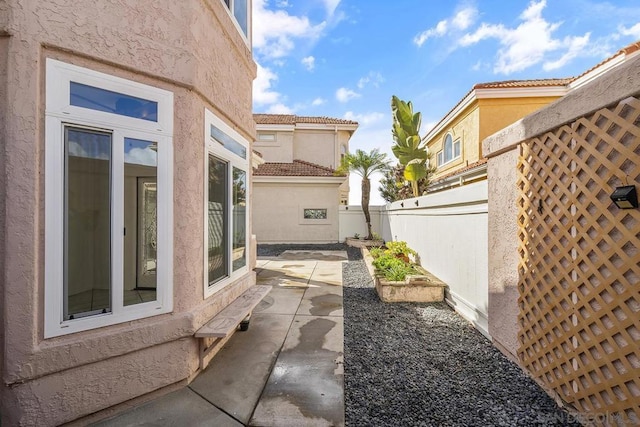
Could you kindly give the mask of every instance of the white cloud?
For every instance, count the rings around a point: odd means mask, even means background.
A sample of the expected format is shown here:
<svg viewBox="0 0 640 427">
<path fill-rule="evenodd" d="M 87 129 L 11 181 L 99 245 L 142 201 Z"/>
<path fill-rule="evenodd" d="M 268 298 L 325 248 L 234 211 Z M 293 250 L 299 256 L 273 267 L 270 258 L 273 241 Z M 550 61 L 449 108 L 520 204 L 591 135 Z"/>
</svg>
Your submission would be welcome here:
<svg viewBox="0 0 640 427">
<path fill-rule="evenodd" d="M 305 67 L 308 71 L 312 71 L 315 67 L 315 58 L 312 56 L 307 56 L 302 59 L 301 62 Z"/>
<path fill-rule="evenodd" d="M 589 32 L 582 36 L 568 36 L 562 40 L 553 38 L 553 33 L 561 26 L 561 22 L 552 23 L 545 20 L 542 16 L 542 12 L 546 5 L 546 0 L 534 1 L 520 14 L 521 24 L 514 28 L 508 28 L 501 24 L 490 24 L 484 23 L 474 31 L 461 37 L 458 42 L 460 46 L 469 46 L 487 39 L 497 39 L 501 46 L 497 53 L 497 57 L 493 69 L 495 73 L 508 74 L 526 69 L 534 65 L 542 62 L 544 68 L 549 70 L 560 68 L 574 58 L 585 52 L 588 47 Z M 554 61 L 547 60 L 548 54 L 560 52 L 562 57 Z"/>
<path fill-rule="evenodd" d="M 474 7 L 467 7 L 458 11 L 451 20 L 451 22 L 454 28 L 464 31 L 468 28 L 476 21 L 478 13 Z"/>
<path fill-rule="evenodd" d="M 385 114 L 378 112 L 374 112 L 359 114 L 357 114 L 351 111 L 347 111 L 344 115 L 344 119 L 349 120 L 357 121 L 360 126 L 369 126 L 380 121 L 385 118 Z"/>
<path fill-rule="evenodd" d="M 341 87 L 336 91 L 336 95 L 335 95 L 337 100 L 342 103 L 345 103 L 352 99 L 360 97 L 360 94 L 357 93 L 347 88 Z"/>
<path fill-rule="evenodd" d="M 328 16 L 333 16 L 334 13 L 339 4 L 340 4 L 341 0 L 323 0 L 325 7 Z"/>
<path fill-rule="evenodd" d="M 358 81 L 357 85 L 359 89 L 363 89 L 367 84 L 370 84 L 376 88 L 378 88 L 380 84 L 384 82 L 383 76 L 378 72 L 371 71 L 367 75 L 363 77 Z"/>
<path fill-rule="evenodd" d="M 470 27 L 477 20 L 478 12 L 476 8 L 472 6 L 464 6 L 458 10 L 452 17 L 439 21 L 436 26 L 428 29 L 420 33 L 414 37 L 413 42 L 419 47 L 423 45 L 428 39 L 442 37 L 452 32 L 463 31 Z"/>
<path fill-rule="evenodd" d="M 253 0 L 253 31 L 252 35 L 254 48 L 257 53 L 264 58 L 270 60 L 285 57 L 295 48 L 295 40 L 300 39 L 304 39 L 315 40 L 319 38 L 326 26 L 326 21 L 315 25 L 311 23 L 308 17 L 304 16 L 293 16 L 284 10 L 268 10 L 266 0 Z"/>
<path fill-rule="evenodd" d="M 624 27 L 625 26 L 620 26 L 619 30 L 620 34 L 624 35 L 625 36 L 632 36 L 635 40 L 640 39 L 640 23 L 638 23 L 628 28 Z"/>
<path fill-rule="evenodd" d="M 279 92 L 271 90 L 272 82 L 278 79 L 278 76 L 268 68 L 262 67 L 258 62 L 257 67 L 257 76 L 253 83 L 253 100 L 255 104 L 259 105 L 272 104 L 278 102 L 281 96 Z"/>
<path fill-rule="evenodd" d="M 266 113 L 271 114 L 293 114 L 294 110 L 285 105 L 281 103 L 275 103 L 277 104 L 273 104 L 267 109 Z"/>
<path fill-rule="evenodd" d="M 545 71 L 549 71 L 561 68 L 575 58 L 588 47 L 590 36 L 590 32 L 581 37 L 570 37 L 563 43 L 568 46 L 568 50 L 558 59 L 554 61 L 547 61 L 543 64 L 543 68 Z"/>
<path fill-rule="evenodd" d="M 312 105 L 314 106 L 318 106 L 322 105 L 326 103 L 326 101 L 325 99 L 318 97 L 320 98 L 317 98 L 312 101 Z"/>
</svg>

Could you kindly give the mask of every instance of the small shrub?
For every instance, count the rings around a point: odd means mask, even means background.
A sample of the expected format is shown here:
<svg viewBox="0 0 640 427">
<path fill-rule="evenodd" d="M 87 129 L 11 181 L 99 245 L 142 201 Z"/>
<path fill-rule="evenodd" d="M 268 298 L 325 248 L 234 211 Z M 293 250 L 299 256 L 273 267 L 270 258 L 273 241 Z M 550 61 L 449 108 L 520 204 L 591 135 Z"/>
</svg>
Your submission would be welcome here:
<svg viewBox="0 0 640 427">
<path fill-rule="evenodd" d="M 407 275 L 416 274 L 416 270 L 410 265 L 406 264 L 400 265 L 393 265 L 390 269 L 385 271 L 384 274 L 385 278 L 390 281 L 404 281 Z"/>
<path fill-rule="evenodd" d="M 384 249 L 381 247 L 371 247 L 369 250 L 370 253 L 373 258 L 376 259 L 380 257 L 384 253 Z"/>
<path fill-rule="evenodd" d="M 401 255 L 408 257 L 411 255 L 415 256 L 416 252 L 412 249 L 408 247 L 407 243 L 404 241 L 395 241 L 386 243 L 387 251 L 391 254 L 396 256 Z"/>
<path fill-rule="evenodd" d="M 360 239 L 360 237 L 359 233 L 355 233 L 354 236 L 355 239 Z"/>
<path fill-rule="evenodd" d="M 381 240 L 379 241 L 383 240 L 381 235 L 375 232 L 372 232 L 372 239 L 375 240 Z"/>
<path fill-rule="evenodd" d="M 373 265 L 378 273 L 382 274 L 387 280 L 394 281 L 405 281 L 406 275 L 418 273 L 411 265 L 398 258 L 393 255 L 386 253 L 384 253 L 373 261 Z"/>
</svg>

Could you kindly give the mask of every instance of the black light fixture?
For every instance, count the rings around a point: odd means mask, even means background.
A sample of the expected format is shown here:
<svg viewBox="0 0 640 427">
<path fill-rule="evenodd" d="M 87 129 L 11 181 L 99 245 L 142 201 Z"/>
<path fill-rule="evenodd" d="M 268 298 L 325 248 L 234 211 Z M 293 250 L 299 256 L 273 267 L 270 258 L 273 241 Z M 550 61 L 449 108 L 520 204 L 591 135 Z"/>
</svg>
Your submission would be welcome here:
<svg viewBox="0 0 640 427">
<path fill-rule="evenodd" d="M 638 208 L 638 202 L 636 190 L 635 185 L 629 185 L 625 186 L 617 187 L 611 195 L 610 198 L 615 203 L 618 208 L 623 209 L 629 209 Z"/>
</svg>

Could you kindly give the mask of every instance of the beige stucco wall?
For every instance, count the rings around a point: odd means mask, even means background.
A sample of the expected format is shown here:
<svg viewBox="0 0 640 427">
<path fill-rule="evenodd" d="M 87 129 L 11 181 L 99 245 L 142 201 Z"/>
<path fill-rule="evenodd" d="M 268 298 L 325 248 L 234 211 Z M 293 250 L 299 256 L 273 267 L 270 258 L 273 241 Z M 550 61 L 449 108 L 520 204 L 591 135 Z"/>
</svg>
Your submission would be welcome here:
<svg viewBox="0 0 640 427">
<path fill-rule="evenodd" d="M 156 1 L 152 9 L 140 2 L 75 0 L 50 2 L 9 0 L 8 38 L 0 37 L 0 58 L 6 50 L 7 82 L 0 90 L 0 111 L 5 108 L 5 127 L 0 130 L 6 158 L 6 182 L 0 182 L 5 192 L 6 209 L 2 255 L 4 265 L 3 320 L 2 424 L 10 425 L 56 425 L 190 378 L 197 370 L 197 342 L 192 336 L 195 330 L 256 281 L 253 272 L 205 301 L 203 297 L 204 108 L 210 109 L 250 141 L 254 139 L 254 124 L 251 109 L 251 82 L 256 73 L 251 53 L 222 2 L 216 0 Z M 44 143 L 45 59 L 49 57 L 168 90 L 174 93 L 174 313 L 45 340 L 43 336 L 44 248 Z M 0 83 L 4 71 L 0 65 Z"/>
<path fill-rule="evenodd" d="M 480 113 L 477 103 L 474 103 L 459 114 L 451 124 L 440 132 L 427 142 L 428 149 L 433 153 L 432 162 L 437 162 L 437 153 L 443 149 L 444 139 L 447 133 L 451 133 L 454 142 L 460 138 L 462 142 L 461 147 L 461 157 L 439 168 L 433 176 L 431 180 L 437 180 L 438 178 L 448 174 L 457 169 L 476 162 L 480 157 L 480 143 L 478 130 L 480 125 Z"/>
<path fill-rule="evenodd" d="M 0 100 L 6 99 L 7 81 L 7 60 L 8 38 L 0 34 Z M 4 295 L 5 283 L 4 257 L 0 256 L 0 324 L 0 342 L 0 349 L 4 349 L 4 298 L 2 297 Z M 0 149 L 0 212 L 5 213 L 5 186 L 4 182 L 5 174 L 5 151 Z M 0 101 L 0 147 L 5 147 L 5 128 L 6 106 L 5 102 Z M 0 254 L 5 253 L 5 215 L 0 213 Z M 3 351 L 0 351 L 0 378 L 3 377 L 4 356 Z M 4 25 L 3 5 L 0 5 L 0 33 Z M 0 390 L 0 397 L 2 396 Z"/>
<path fill-rule="evenodd" d="M 276 183 L 254 182 L 253 226 L 258 243 L 323 243 L 338 242 L 339 236 L 338 205 L 338 194 L 339 182 L 331 184 L 313 183 L 300 184 L 295 182 L 296 178 L 292 178 L 290 183 Z M 309 220 L 303 220 L 301 211 L 305 208 L 314 208 L 327 209 L 327 221 L 320 220 L 317 225 Z"/>
<path fill-rule="evenodd" d="M 302 130 L 296 129 L 294 135 L 293 158 L 302 160 L 331 168 L 336 168 L 339 163 L 339 142 L 348 143 L 349 133 L 345 131 L 341 131 L 335 132 L 332 128 L 328 127 L 327 131 L 321 130 Z"/>
<path fill-rule="evenodd" d="M 255 150 L 261 154 L 264 161 L 268 162 L 285 163 L 292 163 L 294 159 L 293 153 L 294 133 L 293 131 L 264 131 L 264 133 L 271 133 L 275 134 L 275 141 L 255 141 L 254 146 Z"/>
</svg>

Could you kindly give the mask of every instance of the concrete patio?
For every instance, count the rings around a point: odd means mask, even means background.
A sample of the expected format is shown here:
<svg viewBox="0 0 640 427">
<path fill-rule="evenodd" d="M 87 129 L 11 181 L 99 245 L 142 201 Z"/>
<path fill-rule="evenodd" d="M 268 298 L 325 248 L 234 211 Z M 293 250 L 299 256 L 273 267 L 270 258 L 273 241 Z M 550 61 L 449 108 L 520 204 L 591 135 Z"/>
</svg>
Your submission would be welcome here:
<svg viewBox="0 0 640 427">
<path fill-rule="evenodd" d="M 342 264 L 348 260 L 345 251 L 286 251 L 278 257 L 259 259 L 257 265 L 257 283 L 272 285 L 273 289 L 254 310 L 249 331 L 235 333 L 203 372 L 187 387 L 96 424 L 100 426 L 167 425 L 211 426 L 344 426 L 343 353 Z"/>
</svg>

